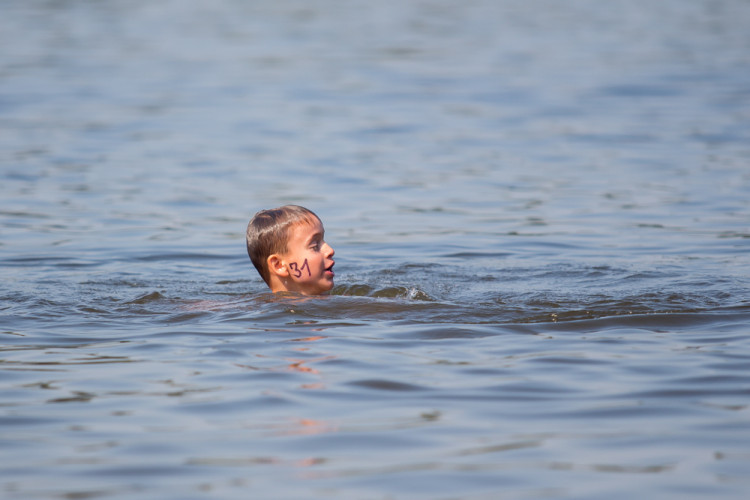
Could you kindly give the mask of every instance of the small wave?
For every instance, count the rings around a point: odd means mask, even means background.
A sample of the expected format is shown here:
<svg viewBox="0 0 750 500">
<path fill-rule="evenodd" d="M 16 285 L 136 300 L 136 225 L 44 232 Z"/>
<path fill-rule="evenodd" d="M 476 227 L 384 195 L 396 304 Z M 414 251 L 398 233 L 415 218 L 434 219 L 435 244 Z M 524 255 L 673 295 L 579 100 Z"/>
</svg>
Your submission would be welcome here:
<svg viewBox="0 0 750 500">
<path fill-rule="evenodd" d="M 508 257 L 513 254 L 509 252 L 488 252 L 466 251 L 452 253 L 446 254 L 443 257 L 450 258 L 470 259 L 475 258 L 504 258 Z"/>
<path fill-rule="evenodd" d="M 160 301 L 165 299 L 164 295 L 157 291 L 152 292 L 141 295 L 134 299 L 124 303 L 131 305 L 140 305 L 147 304 Z"/>
<path fill-rule="evenodd" d="M 180 261 L 186 261 L 190 262 L 208 260 L 230 260 L 237 259 L 237 255 L 225 255 L 204 253 L 186 252 L 171 252 L 167 253 L 159 253 L 134 256 L 127 260 L 142 262 Z"/>
<path fill-rule="evenodd" d="M 415 287 L 397 286 L 391 286 L 382 288 L 378 288 L 364 284 L 358 284 L 354 285 L 340 285 L 333 288 L 331 295 L 350 296 L 364 296 L 378 298 L 402 299 L 433 302 L 435 299 L 421 289 Z"/>
<path fill-rule="evenodd" d="M 3 266 L 12 267 L 48 267 L 60 269 L 72 269 L 76 268 L 101 266 L 104 261 L 86 260 L 75 258 L 51 256 L 23 256 L 21 257 L 12 257 L 1 260 Z"/>
<path fill-rule="evenodd" d="M 362 380 L 350 382 L 349 385 L 370 389 L 401 392 L 408 391 L 415 391 L 424 390 L 424 388 L 419 386 L 403 382 L 381 379 L 368 379 L 366 380 Z"/>
</svg>

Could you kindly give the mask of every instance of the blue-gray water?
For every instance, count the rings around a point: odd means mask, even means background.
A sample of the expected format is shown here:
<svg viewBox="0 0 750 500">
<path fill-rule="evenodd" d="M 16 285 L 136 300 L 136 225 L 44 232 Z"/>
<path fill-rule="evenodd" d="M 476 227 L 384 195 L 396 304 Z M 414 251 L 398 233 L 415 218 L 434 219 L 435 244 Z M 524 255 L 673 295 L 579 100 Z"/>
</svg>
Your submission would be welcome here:
<svg viewBox="0 0 750 500">
<path fill-rule="evenodd" d="M 81 1 L 3 0 L 0 12 L 0 498 L 19 499 L 496 499 L 746 498 L 750 476 L 750 3 L 742 0 L 400 1 Z M 287 203 L 303 204 L 320 214 L 337 258 L 333 295 L 306 300 L 269 296 L 244 252 L 244 228 L 255 211 Z"/>
</svg>

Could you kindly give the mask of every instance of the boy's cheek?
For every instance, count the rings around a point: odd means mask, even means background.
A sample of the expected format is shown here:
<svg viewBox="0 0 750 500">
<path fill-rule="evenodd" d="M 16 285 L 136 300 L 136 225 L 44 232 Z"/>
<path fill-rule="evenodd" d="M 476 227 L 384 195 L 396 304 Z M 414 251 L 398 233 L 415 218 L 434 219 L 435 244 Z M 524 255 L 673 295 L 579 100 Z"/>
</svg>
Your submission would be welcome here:
<svg viewBox="0 0 750 500">
<path fill-rule="evenodd" d="M 290 262 L 288 266 L 289 268 L 290 277 L 300 281 L 304 281 L 312 277 L 312 274 L 309 262 L 306 257 L 302 262 Z"/>
</svg>

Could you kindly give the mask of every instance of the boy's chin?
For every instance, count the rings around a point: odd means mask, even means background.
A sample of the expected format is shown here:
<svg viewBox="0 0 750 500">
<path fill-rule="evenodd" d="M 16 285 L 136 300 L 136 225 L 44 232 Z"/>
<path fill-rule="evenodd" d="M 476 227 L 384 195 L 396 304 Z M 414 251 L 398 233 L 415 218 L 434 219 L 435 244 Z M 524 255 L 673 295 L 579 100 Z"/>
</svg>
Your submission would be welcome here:
<svg viewBox="0 0 750 500">
<path fill-rule="evenodd" d="M 311 296 L 320 295 L 325 293 L 329 291 L 334 287 L 334 283 L 332 279 L 318 285 L 318 286 L 301 289 L 299 292 L 305 295 Z"/>
<path fill-rule="evenodd" d="M 321 289 L 320 293 L 324 293 L 330 291 L 334 286 L 334 280 L 331 278 L 325 282 L 321 288 Z"/>
</svg>

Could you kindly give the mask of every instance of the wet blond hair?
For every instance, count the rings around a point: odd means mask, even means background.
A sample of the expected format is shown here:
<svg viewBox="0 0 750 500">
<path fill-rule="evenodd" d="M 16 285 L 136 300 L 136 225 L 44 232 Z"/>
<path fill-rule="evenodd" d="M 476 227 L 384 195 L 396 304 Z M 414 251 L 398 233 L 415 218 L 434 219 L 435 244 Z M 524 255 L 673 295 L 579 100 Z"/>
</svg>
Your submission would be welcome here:
<svg viewBox="0 0 750 500">
<path fill-rule="evenodd" d="M 288 250 L 287 245 L 291 227 L 304 223 L 311 224 L 320 221 L 319 217 L 313 212 L 306 208 L 296 205 L 286 205 L 281 207 L 259 211 L 249 222 L 246 232 L 246 242 L 248 254 L 254 266 L 266 284 L 270 286 L 270 272 L 268 268 L 268 257 L 273 254 L 285 254 Z"/>
</svg>

